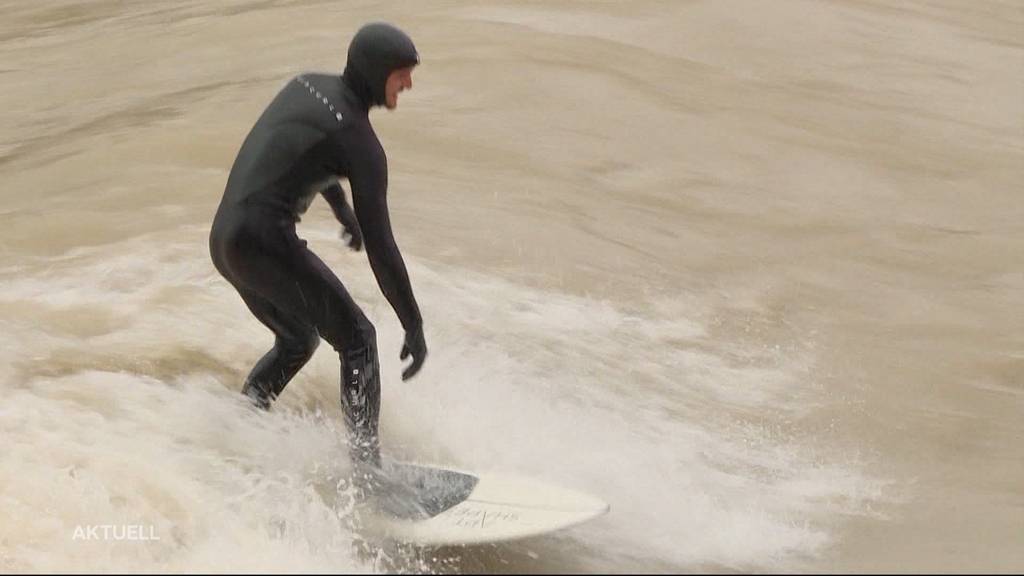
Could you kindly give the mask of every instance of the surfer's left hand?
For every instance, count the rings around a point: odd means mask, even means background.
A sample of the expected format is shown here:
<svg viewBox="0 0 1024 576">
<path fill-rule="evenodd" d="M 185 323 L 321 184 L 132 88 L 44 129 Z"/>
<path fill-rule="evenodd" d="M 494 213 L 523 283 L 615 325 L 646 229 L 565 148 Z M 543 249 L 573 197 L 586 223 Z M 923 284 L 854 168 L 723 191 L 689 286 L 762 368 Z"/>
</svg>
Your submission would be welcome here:
<svg viewBox="0 0 1024 576">
<path fill-rule="evenodd" d="M 400 357 L 403 361 L 411 355 L 414 361 L 403 371 L 402 376 L 403 381 L 410 379 L 420 370 L 427 354 L 427 348 L 425 342 L 422 325 L 420 325 L 406 332 L 404 344 L 401 353 Z"/>
<path fill-rule="evenodd" d="M 340 237 L 353 251 L 361 251 L 362 247 L 362 240 L 361 231 L 357 228 L 350 228 L 343 225 Z"/>
</svg>

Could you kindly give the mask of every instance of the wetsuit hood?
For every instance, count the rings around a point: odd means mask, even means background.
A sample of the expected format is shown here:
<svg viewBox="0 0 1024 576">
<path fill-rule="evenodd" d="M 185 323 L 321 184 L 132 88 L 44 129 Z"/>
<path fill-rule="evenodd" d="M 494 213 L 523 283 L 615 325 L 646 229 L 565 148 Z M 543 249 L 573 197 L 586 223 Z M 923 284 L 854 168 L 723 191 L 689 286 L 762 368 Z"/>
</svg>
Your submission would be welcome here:
<svg viewBox="0 0 1024 576">
<path fill-rule="evenodd" d="M 386 23 L 372 23 L 364 26 L 359 30 L 350 43 L 343 79 L 361 100 L 366 109 L 385 104 L 385 86 L 388 77 L 394 70 L 419 64 L 419 56 L 410 37 L 394 26 Z"/>
</svg>

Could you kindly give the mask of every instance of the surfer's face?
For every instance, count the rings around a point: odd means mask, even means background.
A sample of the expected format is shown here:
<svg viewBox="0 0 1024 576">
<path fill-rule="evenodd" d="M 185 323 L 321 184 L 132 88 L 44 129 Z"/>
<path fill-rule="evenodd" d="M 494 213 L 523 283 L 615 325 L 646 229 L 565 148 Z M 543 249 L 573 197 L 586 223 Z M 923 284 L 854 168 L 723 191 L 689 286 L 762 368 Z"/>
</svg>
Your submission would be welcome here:
<svg viewBox="0 0 1024 576">
<path fill-rule="evenodd" d="M 412 76 L 413 66 L 402 68 L 393 71 L 388 77 L 385 87 L 385 105 L 389 110 L 393 110 L 397 107 L 398 99 L 398 94 L 403 91 L 412 88 Z"/>
</svg>

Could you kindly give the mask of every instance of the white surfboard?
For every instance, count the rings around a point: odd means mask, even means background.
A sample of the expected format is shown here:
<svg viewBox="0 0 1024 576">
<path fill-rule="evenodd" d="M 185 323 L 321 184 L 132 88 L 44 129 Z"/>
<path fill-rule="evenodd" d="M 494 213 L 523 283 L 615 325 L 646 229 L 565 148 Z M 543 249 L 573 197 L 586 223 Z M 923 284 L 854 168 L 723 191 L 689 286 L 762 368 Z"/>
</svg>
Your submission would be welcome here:
<svg viewBox="0 0 1024 576">
<path fill-rule="evenodd" d="M 570 527 L 598 517 L 609 511 L 609 504 L 593 496 L 533 479 L 495 474 L 477 474 L 441 468 L 396 462 L 385 462 L 383 469 L 390 486 L 380 491 L 373 499 L 373 505 L 363 513 L 364 530 L 379 536 L 402 542 L 423 545 L 461 545 L 497 542 L 534 536 Z"/>
</svg>

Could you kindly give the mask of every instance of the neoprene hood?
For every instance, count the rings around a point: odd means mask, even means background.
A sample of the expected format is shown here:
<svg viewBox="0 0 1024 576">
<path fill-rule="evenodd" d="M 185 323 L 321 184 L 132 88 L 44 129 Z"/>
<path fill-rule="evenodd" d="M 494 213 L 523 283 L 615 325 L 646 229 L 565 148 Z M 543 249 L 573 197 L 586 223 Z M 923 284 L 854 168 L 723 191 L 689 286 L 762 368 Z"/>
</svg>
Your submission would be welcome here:
<svg viewBox="0 0 1024 576">
<path fill-rule="evenodd" d="M 378 22 L 364 25 L 353 38 L 348 49 L 347 62 L 343 78 L 362 100 L 367 109 L 385 104 L 385 86 L 388 77 L 394 70 L 419 64 L 419 55 L 410 37 L 393 25 Z"/>
</svg>

